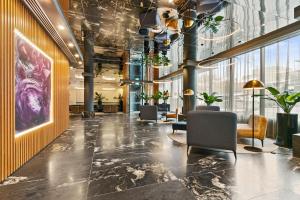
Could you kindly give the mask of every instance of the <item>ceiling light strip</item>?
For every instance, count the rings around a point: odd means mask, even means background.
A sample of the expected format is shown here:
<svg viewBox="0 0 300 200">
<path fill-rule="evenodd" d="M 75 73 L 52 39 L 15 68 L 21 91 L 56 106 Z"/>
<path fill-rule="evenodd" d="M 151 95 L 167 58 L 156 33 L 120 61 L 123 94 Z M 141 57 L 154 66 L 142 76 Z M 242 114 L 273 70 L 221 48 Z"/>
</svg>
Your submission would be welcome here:
<svg viewBox="0 0 300 200">
<path fill-rule="evenodd" d="M 22 1 L 34 15 L 36 19 L 46 30 L 60 48 L 68 58 L 70 62 L 77 63 L 77 59 L 75 58 L 73 54 L 68 47 L 68 46 L 58 33 L 56 30 L 55 26 L 53 25 L 51 21 L 46 14 L 37 0 L 22 0 Z M 81 59 L 83 59 L 82 54 L 72 33 L 73 32 L 70 32 L 72 40 L 73 43 L 76 48 L 77 53 L 79 54 Z"/>
</svg>

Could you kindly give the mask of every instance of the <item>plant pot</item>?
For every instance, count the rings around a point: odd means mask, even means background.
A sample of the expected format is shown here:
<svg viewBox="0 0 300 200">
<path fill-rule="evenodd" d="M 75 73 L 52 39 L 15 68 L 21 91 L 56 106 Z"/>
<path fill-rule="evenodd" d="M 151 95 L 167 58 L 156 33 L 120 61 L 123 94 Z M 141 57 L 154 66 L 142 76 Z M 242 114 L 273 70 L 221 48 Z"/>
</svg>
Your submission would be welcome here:
<svg viewBox="0 0 300 200">
<path fill-rule="evenodd" d="M 218 106 L 213 106 L 209 105 L 211 106 L 197 106 L 196 109 L 198 111 L 220 111 L 220 107 Z"/>
<path fill-rule="evenodd" d="M 298 132 L 298 116 L 299 115 L 295 114 L 277 113 L 277 130 L 276 145 L 289 148 L 292 148 L 292 135 Z"/>
</svg>

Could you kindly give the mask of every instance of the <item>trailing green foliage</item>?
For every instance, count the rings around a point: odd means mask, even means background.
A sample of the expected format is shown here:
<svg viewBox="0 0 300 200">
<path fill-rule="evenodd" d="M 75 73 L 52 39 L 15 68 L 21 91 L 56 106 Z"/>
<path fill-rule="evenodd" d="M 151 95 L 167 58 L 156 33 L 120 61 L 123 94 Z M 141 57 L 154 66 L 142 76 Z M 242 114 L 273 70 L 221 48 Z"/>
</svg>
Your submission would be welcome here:
<svg viewBox="0 0 300 200">
<path fill-rule="evenodd" d="M 223 16 L 219 16 L 213 17 L 214 16 L 209 16 L 205 19 L 204 23 L 205 29 L 206 31 L 210 31 L 214 33 L 217 33 L 219 31 L 219 27 L 221 22 L 224 18 Z"/>
<path fill-rule="evenodd" d="M 168 66 L 170 62 L 170 61 L 167 56 L 163 55 L 161 56 L 158 54 L 156 54 L 152 56 L 146 55 L 144 55 L 144 61 L 146 64 L 150 64 L 158 66 Z"/>
<path fill-rule="evenodd" d="M 200 93 L 200 97 L 196 97 L 200 100 L 204 101 L 207 105 L 208 106 L 212 105 L 215 102 L 222 102 L 223 100 L 222 101 L 221 96 L 216 96 L 216 93 L 214 92 L 209 95 L 207 92 L 202 92 L 204 93 Z"/>
<path fill-rule="evenodd" d="M 268 90 L 270 94 L 271 95 L 254 95 L 256 96 L 260 96 L 264 99 L 272 101 L 276 103 L 285 113 L 289 114 L 297 103 L 300 102 L 300 92 L 287 91 L 279 92 L 280 91 L 273 87 L 267 87 L 266 90 Z"/>
</svg>

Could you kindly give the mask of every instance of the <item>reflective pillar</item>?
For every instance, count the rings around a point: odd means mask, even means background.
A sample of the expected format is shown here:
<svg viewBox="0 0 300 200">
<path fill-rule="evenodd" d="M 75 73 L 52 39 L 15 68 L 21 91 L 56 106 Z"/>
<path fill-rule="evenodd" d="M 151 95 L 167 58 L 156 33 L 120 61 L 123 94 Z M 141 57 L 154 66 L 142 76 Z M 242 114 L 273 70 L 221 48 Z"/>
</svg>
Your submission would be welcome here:
<svg viewBox="0 0 300 200">
<path fill-rule="evenodd" d="M 197 43 L 198 39 L 197 32 L 198 25 L 194 23 L 191 27 L 185 27 L 184 30 L 184 56 L 185 64 L 183 68 L 183 93 L 188 89 L 190 89 L 194 91 L 194 95 L 189 96 L 185 95 L 183 95 L 183 112 L 185 115 L 188 111 L 195 110 L 196 104 L 196 77 L 197 79 L 196 72 L 196 66 L 192 64 L 188 61 L 196 61 L 197 59 Z M 197 15 L 195 10 L 188 10 L 188 16 L 194 18 L 195 20 Z"/>
<path fill-rule="evenodd" d="M 94 52 L 94 35 L 93 31 L 88 29 L 88 28 L 83 25 L 84 35 L 84 71 L 83 75 L 84 77 L 84 112 L 82 116 L 82 117 L 87 118 L 94 117 L 94 65 L 94 58 L 93 60 Z"/>
</svg>

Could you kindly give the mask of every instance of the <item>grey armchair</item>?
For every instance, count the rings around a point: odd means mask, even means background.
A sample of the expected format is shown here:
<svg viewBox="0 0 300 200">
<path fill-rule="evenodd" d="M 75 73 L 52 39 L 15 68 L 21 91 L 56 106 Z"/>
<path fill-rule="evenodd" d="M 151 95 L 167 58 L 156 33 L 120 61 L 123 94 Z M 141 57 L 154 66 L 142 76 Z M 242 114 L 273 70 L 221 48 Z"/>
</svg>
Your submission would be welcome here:
<svg viewBox="0 0 300 200">
<path fill-rule="evenodd" d="M 227 112 L 195 111 L 190 111 L 187 116 L 187 153 L 189 152 L 189 148 L 193 146 L 201 147 L 206 148 L 215 148 L 219 149 L 232 150 L 236 159 L 237 134 L 237 116 L 235 113 Z"/>
<path fill-rule="evenodd" d="M 157 106 L 146 105 L 144 106 L 140 106 L 140 119 L 143 120 L 156 120 L 157 123 L 158 117 L 158 110 Z"/>
</svg>

